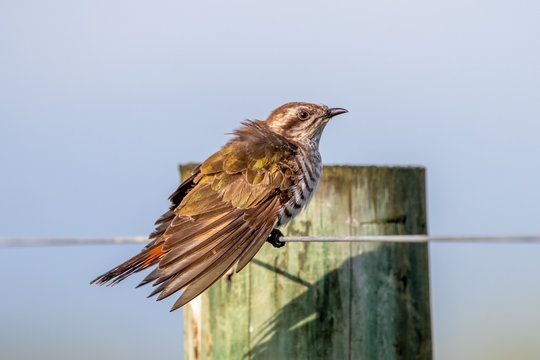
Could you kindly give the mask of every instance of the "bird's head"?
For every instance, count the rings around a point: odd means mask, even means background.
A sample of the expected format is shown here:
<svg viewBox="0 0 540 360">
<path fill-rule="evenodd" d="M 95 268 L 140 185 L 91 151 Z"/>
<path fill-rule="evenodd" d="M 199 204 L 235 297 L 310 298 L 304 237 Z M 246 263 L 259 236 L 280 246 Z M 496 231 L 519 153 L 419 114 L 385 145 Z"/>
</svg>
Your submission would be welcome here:
<svg viewBox="0 0 540 360">
<path fill-rule="evenodd" d="M 292 102 L 283 105 L 274 110 L 265 121 L 268 127 L 272 130 L 289 139 L 300 142 L 311 141 L 318 144 L 323 130 L 328 121 L 334 116 L 348 112 L 347 110 L 340 108 L 328 108 L 327 106 L 301 102 Z"/>
</svg>

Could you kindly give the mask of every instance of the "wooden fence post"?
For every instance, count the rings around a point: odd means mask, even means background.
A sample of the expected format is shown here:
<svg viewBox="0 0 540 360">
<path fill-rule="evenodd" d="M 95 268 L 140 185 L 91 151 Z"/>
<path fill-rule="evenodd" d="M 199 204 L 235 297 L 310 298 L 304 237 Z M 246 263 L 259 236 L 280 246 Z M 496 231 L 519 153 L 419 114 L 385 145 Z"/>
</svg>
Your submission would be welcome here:
<svg viewBox="0 0 540 360">
<path fill-rule="evenodd" d="M 184 309 L 185 344 L 185 359 L 373 359 L 432 359 L 427 244 L 345 243 L 289 243 L 279 250 L 266 243 L 252 262 L 242 272 L 222 279 Z M 423 168 L 405 167 L 385 167 L 325 166 L 320 186 L 308 208 L 283 230 L 285 235 L 385 235 L 426 233 L 425 193 L 425 172 Z M 180 166 L 183 178 L 192 171 L 193 165 Z"/>
</svg>

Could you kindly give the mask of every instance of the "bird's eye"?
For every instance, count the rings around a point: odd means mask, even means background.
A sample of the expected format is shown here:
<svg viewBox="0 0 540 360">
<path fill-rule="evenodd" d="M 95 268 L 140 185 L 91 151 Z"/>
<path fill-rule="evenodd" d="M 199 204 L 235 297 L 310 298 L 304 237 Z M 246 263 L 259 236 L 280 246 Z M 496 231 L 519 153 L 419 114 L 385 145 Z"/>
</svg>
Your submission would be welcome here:
<svg viewBox="0 0 540 360">
<path fill-rule="evenodd" d="M 310 114 L 306 111 L 300 111 L 298 114 L 298 118 L 302 120 L 307 120 L 305 119 L 309 118 Z"/>
</svg>

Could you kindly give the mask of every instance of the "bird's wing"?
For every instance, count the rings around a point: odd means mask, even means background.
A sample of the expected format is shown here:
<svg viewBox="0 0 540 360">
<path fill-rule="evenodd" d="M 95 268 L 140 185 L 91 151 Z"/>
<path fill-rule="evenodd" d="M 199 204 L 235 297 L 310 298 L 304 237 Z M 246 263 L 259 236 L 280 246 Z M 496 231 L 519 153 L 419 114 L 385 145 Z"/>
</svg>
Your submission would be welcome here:
<svg viewBox="0 0 540 360">
<path fill-rule="evenodd" d="M 142 285 L 152 282 L 157 286 L 151 295 L 159 294 L 158 301 L 182 289 L 184 291 L 171 310 L 181 307 L 209 287 L 237 262 L 237 272 L 246 265 L 262 246 L 277 223 L 280 208 L 287 199 L 287 190 L 292 182 L 294 148 L 276 138 L 260 141 L 243 141 L 242 132 L 237 132 L 237 137 L 205 161 L 192 176 L 190 183 L 177 206 L 161 218 L 154 234 L 155 240 L 142 252 L 125 263 L 133 262 L 135 270 L 128 268 L 113 273 L 114 269 L 95 280 L 99 283 L 116 283 L 134 272 L 157 263 L 158 267 L 143 280 Z M 257 136 L 246 132 L 246 136 Z"/>
<path fill-rule="evenodd" d="M 206 160 L 200 167 L 200 172 L 195 179 L 196 184 L 174 211 L 175 217 L 161 238 L 161 253 L 156 273 L 150 274 L 157 286 L 153 294 L 160 293 L 158 299 L 162 299 L 183 288 L 183 294 L 174 305 L 173 309 L 180 307 L 209 287 L 238 261 L 238 271 L 246 265 L 265 242 L 277 222 L 279 210 L 283 201 L 283 194 L 290 185 L 292 171 L 290 167 L 290 154 L 272 146 L 265 146 L 250 150 L 247 144 L 233 142 Z"/>
</svg>

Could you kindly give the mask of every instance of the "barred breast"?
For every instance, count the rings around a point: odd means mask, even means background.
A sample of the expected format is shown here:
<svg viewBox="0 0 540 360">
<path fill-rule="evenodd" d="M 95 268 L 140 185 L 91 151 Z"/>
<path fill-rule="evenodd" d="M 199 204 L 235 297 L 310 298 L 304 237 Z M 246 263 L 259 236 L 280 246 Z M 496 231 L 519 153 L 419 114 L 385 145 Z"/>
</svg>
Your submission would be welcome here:
<svg viewBox="0 0 540 360">
<path fill-rule="evenodd" d="M 299 213 L 309 203 L 319 184 L 322 173 L 322 160 L 319 152 L 316 146 L 299 151 L 295 158 L 295 169 L 294 167 L 295 179 L 294 183 L 290 188 L 288 192 L 289 198 L 285 205 L 280 212 L 277 226 L 282 226 L 286 224 Z"/>
</svg>

